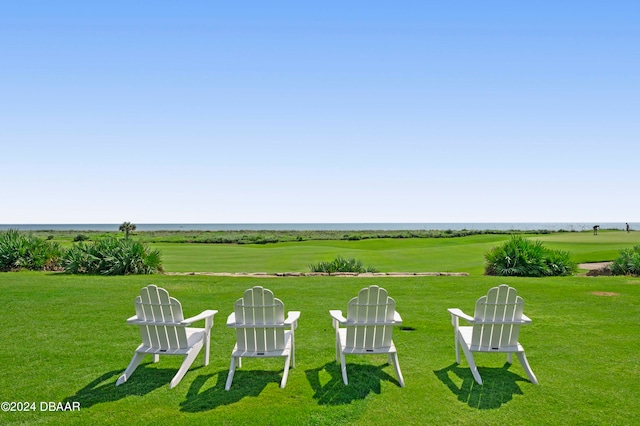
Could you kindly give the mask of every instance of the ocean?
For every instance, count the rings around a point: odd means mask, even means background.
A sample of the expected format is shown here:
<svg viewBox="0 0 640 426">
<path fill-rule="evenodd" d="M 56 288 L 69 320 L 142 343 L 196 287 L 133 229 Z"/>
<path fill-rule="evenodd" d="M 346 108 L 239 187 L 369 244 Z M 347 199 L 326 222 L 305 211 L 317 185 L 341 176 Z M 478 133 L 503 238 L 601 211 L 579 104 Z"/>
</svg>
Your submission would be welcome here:
<svg viewBox="0 0 640 426">
<path fill-rule="evenodd" d="M 200 224 L 191 223 L 145 224 L 136 224 L 137 231 L 237 231 L 241 230 L 254 231 L 268 230 L 287 231 L 329 230 L 334 231 L 389 231 L 412 230 L 492 230 L 507 231 L 512 230 L 529 231 L 540 230 L 578 232 L 593 229 L 593 225 L 599 225 L 601 229 L 625 229 L 627 224 L 620 222 L 602 222 L 598 223 L 570 222 L 544 222 L 539 223 L 259 223 L 225 224 L 204 223 Z M 117 231 L 120 224 L 0 224 L 0 230 L 16 229 L 23 231 Z M 636 222 L 629 223 L 631 229 L 640 230 L 640 223 Z"/>
</svg>

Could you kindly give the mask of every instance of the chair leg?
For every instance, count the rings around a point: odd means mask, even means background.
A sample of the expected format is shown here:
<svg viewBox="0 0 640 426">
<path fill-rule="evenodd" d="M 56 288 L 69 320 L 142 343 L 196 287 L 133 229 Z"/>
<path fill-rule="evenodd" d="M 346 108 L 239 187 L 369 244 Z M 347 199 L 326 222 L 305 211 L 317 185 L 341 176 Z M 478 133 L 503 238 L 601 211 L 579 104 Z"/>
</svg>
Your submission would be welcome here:
<svg viewBox="0 0 640 426">
<path fill-rule="evenodd" d="M 159 354 L 153 354 L 153 363 L 155 363 L 159 362 Z"/>
<path fill-rule="evenodd" d="M 295 368 L 295 341 L 293 329 L 292 328 L 291 335 L 291 347 L 290 351 L 291 363 L 291 367 L 294 368 Z"/>
<path fill-rule="evenodd" d="M 127 381 L 127 380 L 135 370 L 142 360 L 146 354 L 135 352 L 133 357 L 128 366 L 122 375 L 118 379 L 115 386 L 118 386 Z"/>
<path fill-rule="evenodd" d="M 185 358 L 178 371 L 172 380 L 171 380 L 169 388 L 175 387 L 181 380 L 184 376 L 199 353 L 202 346 L 198 347 L 194 346 Z"/>
<path fill-rule="evenodd" d="M 401 387 L 404 387 L 404 381 L 400 368 L 398 360 L 397 354 L 395 351 L 392 355 L 392 361 L 395 368 L 396 374 Z"/>
<path fill-rule="evenodd" d="M 231 360 L 230 367 L 227 380 L 226 382 L 225 389 L 227 391 L 229 390 L 232 382 L 236 366 L 236 357 L 231 356 Z"/>
<path fill-rule="evenodd" d="M 281 382 L 280 388 L 284 388 L 286 385 L 287 380 L 288 376 L 291 358 L 291 353 L 290 355 L 286 357 L 283 375 Z"/>
<path fill-rule="evenodd" d="M 345 356 L 343 352 L 340 352 L 341 371 L 344 384 L 347 385 L 348 385 L 348 381 L 346 367 L 346 361 Z"/>
<path fill-rule="evenodd" d="M 205 351 L 204 356 L 204 364 L 206 367 L 209 363 L 210 349 L 210 334 L 209 330 L 205 333 L 204 342 Z"/>
<path fill-rule="evenodd" d="M 211 331 L 213 326 L 213 316 L 205 318 L 205 324 L 204 345 L 205 347 L 204 362 L 205 367 L 209 364 L 210 350 Z"/>
<path fill-rule="evenodd" d="M 512 352 L 508 352 L 507 355 L 507 362 L 510 364 L 512 364 Z"/>
<path fill-rule="evenodd" d="M 525 354 L 524 352 L 517 352 L 516 355 L 522 366 L 529 378 L 531 382 L 537 385 L 538 383 L 537 379 L 532 370 L 529 364 Z"/>
<path fill-rule="evenodd" d="M 479 373 L 476 365 L 474 361 L 473 355 L 472 353 L 462 341 L 462 348 L 472 373 L 475 380 L 478 384 L 482 385 L 482 380 Z"/>
</svg>

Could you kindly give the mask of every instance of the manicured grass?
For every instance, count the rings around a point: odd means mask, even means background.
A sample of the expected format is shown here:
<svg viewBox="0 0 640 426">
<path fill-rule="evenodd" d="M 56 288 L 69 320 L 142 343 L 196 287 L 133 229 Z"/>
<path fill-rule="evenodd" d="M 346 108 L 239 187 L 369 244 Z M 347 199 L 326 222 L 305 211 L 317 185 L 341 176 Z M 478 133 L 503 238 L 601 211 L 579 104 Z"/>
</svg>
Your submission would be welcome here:
<svg viewBox="0 0 640 426">
<path fill-rule="evenodd" d="M 407 235 L 403 238 L 384 238 L 385 232 L 359 231 L 279 231 L 227 231 L 183 231 L 159 232 L 136 232 L 134 237 L 148 243 L 151 248 L 161 250 L 165 270 L 171 272 L 309 272 L 309 264 L 332 260 L 337 256 L 358 259 L 382 272 L 467 272 L 473 275 L 482 275 L 484 271 L 484 254 L 494 247 L 509 239 L 510 233 L 478 233 L 464 237 L 442 238 L 409 237 L 421 233 L 410 231 L 395 231 L 388 234 Z M 521 234 L 528 238 L 541 240 L 548 248 L 566 250 L 576 262 L 610 261 L 617 257 L 621 250 L 640 243 L 640 232 L 635 231 L 630 233 L 617 230 L 601 230 L 596 237 L 591 231 L 577 232 L 557 232 L 541 234 Z M 72 245 L 71 239 L 80 232 L 94 239 L 123 234 L 116 232 L 38 231 L 33 233 L 43 239 L 50 237 L 67 249 Z M 184 241 L 198 241 L 243 239 L 246 233 L 247 241 L 253 238 L 264 240 L 279 240 L 283 242 L 264 244 L 188 243 Z M 354 234 L 362 240 L 328 239 L 334 236 L 341 238 Z M 426 230 L 423 235 L 431 235 Z"/>
<path fill-rule="evenodd" d="M 382 272 L 467 272 L 473 275 L 482 275 L 484 271 L 484 254 L 494 247 L 509 239 L 509 234 L 486 234 L 455 238 L 372 239 L 356 241 L 344 241 L 318 240 L 257 245 L 215 244 L 153 243 L 150 247 L 159 249 L 163 255 L 165 270 L 171 272 L 281 272 L 287 271 L 308 272 L 308 265 L 322 261 L 330 261 L 339 255 L 358 259 Z M 557 233 L 541 235 L 527 235 L 528 238 L 539 239 L 549 248 L 566 250 L 576 262 L 588 262 L 613 260 L 622 248 L 629 248 L 640 242 L 640 232 L 602 231 L 596 237 L 591 232 Z"/>
<path fill-rule="evenodd" d="M 243 278 L 200 276 L 132 276 L 120 277 L 72 276 L 50 273 L 24 272 L 0 274 L 2 301 L 0 337 L 1 401 L 46 401 L 80 401 L 80 412 L 0 412 L 0 424 L 353 424 L 635 424 L 639 423 L 640 383 L 640 333 L 636 333 L 640 304 L 640 278 L 616 277 L 508 278 L 482 277 L 348 278 L 341 277 Z M 211 364 L 203 368 L 201 354 L 177 388 L 167 388 L 180 363 L 180 358 L 165 357 L 157 364 L 145 363 L 119 388 L 114 383 L 128 363 L 139 340 L 138 330 L 124 323 L 134 312 L 132 301 L 142 287 L 151 282 L 166 288 L 181 301 L 187 316 L 207 309 L 219 309 L 212 336 Z M 471 314 L 475 300 L 500 282 L 515 286 L 525 300 L 525 312 L 534 322 L 523 329 L 520 339 L 541 386 L 530 384 L 517 361 L 507 369 L 503 355 L 482 353 L 476 357 L 485 385 L 476 385 L 465 362 L 456 366 L 448 307 L 459 307 Z M 246 360 L 237 372 L 230 392 L 223 391 L 235 335 L 224 324 L 234 302 L 245 289 L 255 284 L 270 288 L 284 301 L 286 309 L 303 311 L 296 337 L 296 367 L 291 370 L 286 389 L 279 388 L 283 362 L 279 360 Z M 350 385 L 344 387 L 334 356 L 334 337 L 328 310 L 346 308 L 347 301 L 362 287 L 372 284 L 383 285 L 396 300 L 407 331 L 396 330 L 394 337 L 407 387 L 400 388 L 385 357 L 347 357 Z M 592 292 L 610 292 L 615 296 L 597 296 Z"/>
<path fill-rule="evenodd" d="M 640 232 L 635 231 L 629 233 L 621 231 L 616 231 L 607 230 L 600 231 L 594 236 L 592 232 L 570 233 L 558 233 L 535 236 L 534 238 L 538 239 L 544 242 L 549 248 L 560 249 L 568 251 L 577 262 L 589 262 L 610 261 L 618 257 L 621 249 L 626 248 L 630 248 L 640 243 Z"/>
<path fill-rule="evenodd" d="M 324 261 L 330 261 L 339 255 L 348 258 L 357 258 L 383 272 L 396 271 L 418 272 L 433 271 L 461 271 L 481 273 L 483 269 L 483 261 L 482 253 L 509 236 L 483 235 L 469 237 L 446 239 L 384 239 L 353 241 L 311 241 L 253 245 L 152 244 L 162 251 L 166 271 L 173 272 L 202 271 L 213 272 L 279 272 L 288 271 L 309 272 L 308 264 Z"/>
</svg>

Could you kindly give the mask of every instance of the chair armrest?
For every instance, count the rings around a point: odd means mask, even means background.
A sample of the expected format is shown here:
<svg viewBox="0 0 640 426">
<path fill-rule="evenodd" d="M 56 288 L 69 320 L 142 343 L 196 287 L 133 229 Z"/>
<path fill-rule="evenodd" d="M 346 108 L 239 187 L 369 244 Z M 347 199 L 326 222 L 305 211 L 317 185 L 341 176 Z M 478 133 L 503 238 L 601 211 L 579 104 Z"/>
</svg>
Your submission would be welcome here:
<svg viewBox="0 0 640 426">
<path fill-rule="evenodd" d="M 457 308 L 451 308 L 447 310 L 451 313 L 453 319 L 460 318 L 464 319 L 470 323 L 475 324 L 528 324 L 532 322 L 530 318 L 523 314 L 521 319 L 516 321 L 502 320 L 497 320 L 493 321 L 489 320 L 482 321 L 478 321 L 474 318 L 466 314 Z"/>
<path fill-rule="evenodd" d="M 195 316 L 185 319 L 180 323 L 184 325 L 189 325 L 195 322 L 206 319 L 207 318 L 213 318 L 213 316 L 219 311 L 215 310 L 206 310 Z"/>
<path fill-rule="evenodd" d="M 449 307 L 448 312 L 450 312 L 453 317 L 457 317 L 462 318 L 471 323 L 475 322 L 474 318 L 468 315 L 463 312 L 458 308 L 450 308 Z"/>
<path fill-rule="evenodd" d="M 342 324 L 346 323 L 347 320 L 346 319 L 343 315 L 341 310 L 329 310 L 330 314 L 333 319 L 334 320 L 341 324 Z"/>
<path fill-rule="evenodd" d="M 298 311 L 289 311 L 288 314 L 287 318 L 285 320 L 285 325 L 289 325 L 296 324 L 302 312 Z"/>
<path fill-rule="evenodd" d="M 351 326 L 374 325 L 388 325 L 392 324 L 387 321 L 378 322 L 374 320 L 365 323 L 363 322 L 348 322 L 346 318 L 343 316 L 342 311 L 338 310 L 331 310 L 329 311 L 334 323 L 334 328 L 338 324 L 345 326 Z M 402 325 L 402 319 L 399 313 L 394 311 L 393 325 Z"/>
<path fill-rule="evenodd" d="M 228 316 L 227 322 L 227 326 L 229 327 L 232 327 L 236 325 L 235 311 Z"/>
<path fill-rule="evenodd" d="M 133 316 L 127 319 L 126 322 L 129 324 L 133 324 L 139 321 L 137 315 L 135 316 Z"/>
</svg>

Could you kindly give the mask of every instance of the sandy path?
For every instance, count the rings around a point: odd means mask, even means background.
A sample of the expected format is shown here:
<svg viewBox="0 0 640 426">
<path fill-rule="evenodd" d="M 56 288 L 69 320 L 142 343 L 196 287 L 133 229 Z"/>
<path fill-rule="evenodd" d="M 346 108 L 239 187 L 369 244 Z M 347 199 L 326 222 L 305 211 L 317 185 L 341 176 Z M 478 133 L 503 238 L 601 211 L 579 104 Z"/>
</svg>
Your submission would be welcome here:
<svg viewBox="0 0 640 426">
<path fill-rule="evenodd" d="M 592 263 L 582 263 L 577 266 L 581 269 L 593 270 L 602 268 L 611 264 L 611 262 L 594 262 Z"/>
</svg>

